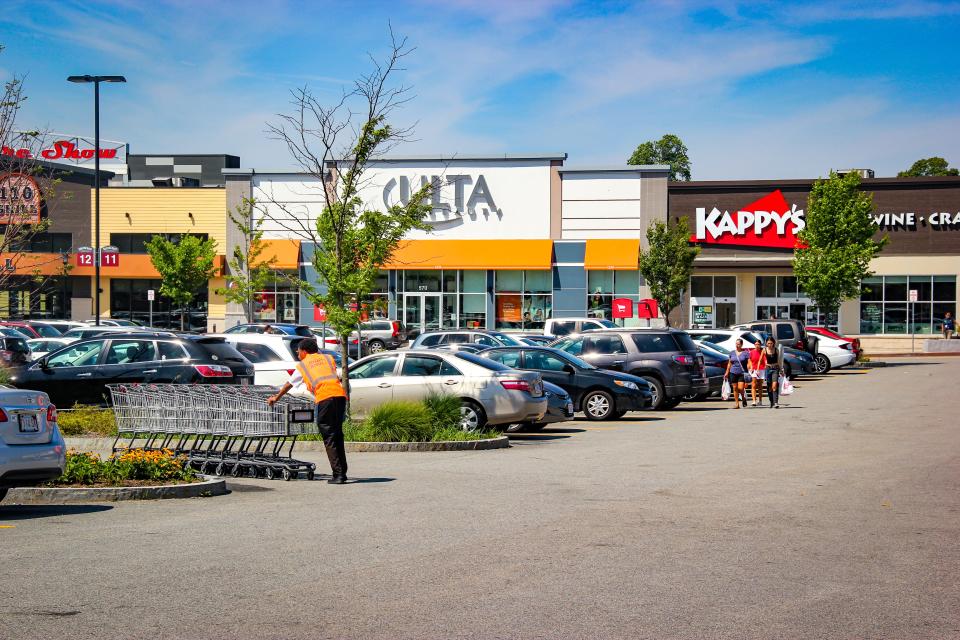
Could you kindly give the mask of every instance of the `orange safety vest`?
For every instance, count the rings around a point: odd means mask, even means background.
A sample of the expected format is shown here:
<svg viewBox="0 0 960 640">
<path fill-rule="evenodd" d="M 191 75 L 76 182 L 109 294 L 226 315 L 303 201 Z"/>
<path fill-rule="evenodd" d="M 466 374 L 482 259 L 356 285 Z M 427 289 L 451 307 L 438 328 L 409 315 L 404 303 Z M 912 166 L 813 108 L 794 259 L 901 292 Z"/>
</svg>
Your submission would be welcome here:
<svg viewBox="0 0 960 640">
<path fill-rule="evenodd" d="M 347 397 L 337 374 L 335 361 L 331 355 L 309 354 L 297 365 L 297 369 L 303 378 L 305 384 L 314 397 L 317 403 L 333 397 Z"/>
</svg>

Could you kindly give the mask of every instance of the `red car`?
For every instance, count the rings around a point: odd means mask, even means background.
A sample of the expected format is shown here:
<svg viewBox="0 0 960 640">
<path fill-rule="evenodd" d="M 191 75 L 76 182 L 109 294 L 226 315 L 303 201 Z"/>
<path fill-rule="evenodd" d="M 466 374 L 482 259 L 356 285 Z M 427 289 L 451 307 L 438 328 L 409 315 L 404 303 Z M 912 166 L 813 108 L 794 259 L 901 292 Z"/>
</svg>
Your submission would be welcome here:
<svg viewBox="0 0 960 640">
<path fill-rule="evenodd" d="M 806 332 L 818 335 L 822 335 L 826 337 L 851 343 L 853 352 L 859 360 L 862 352 L 860 340 L 856 338 L 849 338 L 827 328 L 818 326 L 806 326 Z"/>
<path fill-rule="evenodd" d="M 8 321 L 0 322 L 0 326 L 6 326 L 11 327 L 27 335 L 31 338 L 39 338 L 43 337 L 38 331 L 26 323 L 24 322 Z"/>
</svg>

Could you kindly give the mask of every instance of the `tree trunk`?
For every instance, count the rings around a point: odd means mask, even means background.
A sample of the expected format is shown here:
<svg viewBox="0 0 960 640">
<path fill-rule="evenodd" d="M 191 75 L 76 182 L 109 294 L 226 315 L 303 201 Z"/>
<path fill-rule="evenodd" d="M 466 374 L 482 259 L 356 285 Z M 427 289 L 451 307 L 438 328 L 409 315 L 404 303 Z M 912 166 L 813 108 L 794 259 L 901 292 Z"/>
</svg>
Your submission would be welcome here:
<svg viewBox="0 0 960 640">
<path fill-rule="evenodd" d="M 349 406 L 350 391 L 349 384 L 348 364 L 349 358 L 349 337 L 340 336 L 342 362 L 341 375 L 341 384 L 347 396 L 347 402 Z"/>
</svg>

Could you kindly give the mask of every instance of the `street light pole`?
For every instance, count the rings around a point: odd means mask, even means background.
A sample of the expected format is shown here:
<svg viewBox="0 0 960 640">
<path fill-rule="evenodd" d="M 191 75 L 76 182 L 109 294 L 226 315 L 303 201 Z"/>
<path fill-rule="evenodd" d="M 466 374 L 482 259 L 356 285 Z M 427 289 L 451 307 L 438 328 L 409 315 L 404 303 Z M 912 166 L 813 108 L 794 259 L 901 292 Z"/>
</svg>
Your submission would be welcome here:
<svg viewBox="0 0 960 640">
<path fill-rule="evenodd" d="M 94 186 L 95 194 L 95 223 L 94 246 L 95 272 L 95 326 L 100 324 L 101 261 L 100 250 L 100 143 L 99 127 L 100 123 L 99 112 L 99 86 L 101 82 L 122 83 L 126 82 L 125 76 L 97 76 L 86 75 L 82 76 L 69 76 L 66 80 L 76 83 L 94 83 L 95 149 L 95 182 Z"/>
</svg>

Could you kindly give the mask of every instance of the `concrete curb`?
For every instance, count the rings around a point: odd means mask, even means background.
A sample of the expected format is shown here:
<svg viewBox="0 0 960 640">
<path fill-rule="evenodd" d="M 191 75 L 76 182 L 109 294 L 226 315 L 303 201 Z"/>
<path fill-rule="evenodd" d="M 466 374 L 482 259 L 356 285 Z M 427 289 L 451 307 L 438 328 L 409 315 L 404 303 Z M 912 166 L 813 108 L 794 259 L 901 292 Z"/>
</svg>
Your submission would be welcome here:
<svg viewBox="0 0 960 640">
<path fill-rule="evenodd" d="M 347 453 L 390 452 L 421 452 L 487 450 L 505 448 L 510 446 L 509 439 L 505 434 L 495 438 L 465 441 L 419 442 L 345 442 Z M 68 448 L 108 454 L 113 444 L 113 438 L 72 438 L 65 438 Z M 325 449 L 322 441 L 298 441 L 294 448 L 294 452 L 321 452 Z"/>
<path fill-rule="evenodd" d="M 225 478 L 208 477 L 204 482 L 185 484 L 158 486 L 78 488 L 68 487 L 24 487 L 10 489 L 5 502 L 30 505 L 51 504 L 55 505 L 100 502 L 111 502 L 131 500 L 148 500 L 205 497 L 223 495 L 227 493 Z"/>
</svg>

